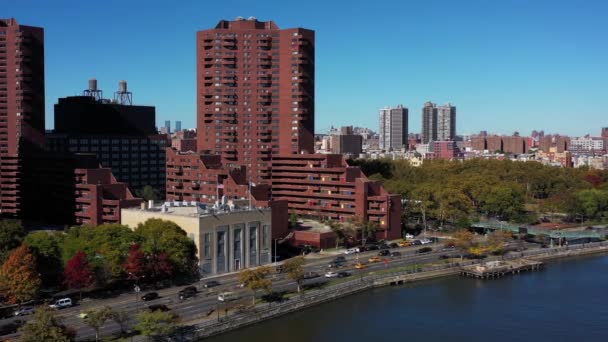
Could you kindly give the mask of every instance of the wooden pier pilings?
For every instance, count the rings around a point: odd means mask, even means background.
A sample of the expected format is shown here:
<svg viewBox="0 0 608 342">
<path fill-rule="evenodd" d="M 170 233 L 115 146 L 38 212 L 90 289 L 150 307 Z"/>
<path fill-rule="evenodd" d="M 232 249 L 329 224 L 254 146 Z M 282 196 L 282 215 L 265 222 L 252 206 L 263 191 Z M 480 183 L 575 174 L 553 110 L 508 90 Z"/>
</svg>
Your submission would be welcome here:
<svg viewBox="0 0 608 342">
<path fill-rule="evenodd" d="M 527 271 L 533 271 L 540 270 L 543 266 L 542 262 L 523 259 L 516 259 L 518 260 L 502 261 L 493 261 L 478 265 L 465 266 L 461 268 L 460 275 L 481 279 L 492 279 L 508 275 L 516 274 Z"/>
</svg>

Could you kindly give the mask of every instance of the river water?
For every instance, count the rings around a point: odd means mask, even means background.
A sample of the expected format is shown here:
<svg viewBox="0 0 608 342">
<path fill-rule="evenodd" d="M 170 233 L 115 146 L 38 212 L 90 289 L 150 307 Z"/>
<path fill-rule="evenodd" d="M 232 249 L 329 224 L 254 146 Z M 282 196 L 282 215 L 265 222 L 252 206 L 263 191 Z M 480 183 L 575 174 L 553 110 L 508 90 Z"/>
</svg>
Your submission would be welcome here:
<svg viewBox="0 0 608 342">
<path fill-rule="evenodd" d="M 608 256 L 571 259 L 548 263 L 544 270 L 506 277 L 496 280 L 478 280 L 467 278 L 454 277 L 422 282 L 403 286 L 381 288 L 358 294 L 206 340 L 214 342 L 235 342 L 239 341 L 258 342 L 281 342 L 426 341 L 608 341 Z"/>
</svg>

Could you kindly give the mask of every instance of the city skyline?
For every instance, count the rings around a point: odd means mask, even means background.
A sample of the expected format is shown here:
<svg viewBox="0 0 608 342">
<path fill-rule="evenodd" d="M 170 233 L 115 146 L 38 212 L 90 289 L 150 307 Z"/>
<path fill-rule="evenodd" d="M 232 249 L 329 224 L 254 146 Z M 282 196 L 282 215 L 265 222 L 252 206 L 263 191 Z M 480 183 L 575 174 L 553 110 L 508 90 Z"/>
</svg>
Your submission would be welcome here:
<svg viewBox="0 0 608 342">
<path fill-rule="evenodd" d="M 58 98 L 80 93 L 84 80 L 97 76 L 101 88 L 110 94 L 122 78 L 129 81 L 135 104 L 156 106 L 158 110 L 157 126 L 166 120 L 181 120 L 184 127 L 195 127 L 196 107 L 196 65 L 193 38 L 198 30 L 210 27 L 219 20 L 252 15 L 261 20 L 273 20 L 282 28 L 305 27 L 317 31 L 316 132 L 324 132 L 331 126 L 353 125 L 375 128 L 377 109 L 389 104 L 401 103 L 410 108 L 417 108 L 430 99 L 438 103 L 455 103 L 459 108 L 459 132 L 465 134 L 485 130 L 507 134 L 535 129 L 570 135 L 596 134 L 597 127 L 606 126 L 605 117 L 597 101 L 607 89 L 602 81 L 607 75 L 608 50 L 597 43 L 608 30 L 600 14 L 607 5 L 598 1 L 586 2 L 585 8 L 569 1 L 540 1 L 530 4 L 520 1 L 489 5 L 479 1 L 454 4 L 444 1 L 398 4 L 368 8 L 355 3 L 345 13 L 343 4 L 324 4 L 324 14 L 299 12 L 274 2 L 253 5 L 234 0 L 231 6 L 185 2 L 174 8 L 165 3 L 141 8 L 142 3 L 112 4 L 95 9 L 95 15 L 82 16 L 92 4 L 47 3 L 28 0 L 8 4 L 7 15 L 18 18 L 25 25 L 46 27 L 46 107 L 47 129 L 52 127 L 52 106 Z M 411 120 L 410 131 L 420 131 L 420 120 Z M 403 20 L 386 20 L 399 13 L 406 13 Z M 391 55 L 378 55 L 374 52 L 389 48 Z M 365 50 L 358 44 L 357 40 L 365 41 Z M 383 25 L 368 25 L 382 20 Z M 420 13 L 434 13 L 429 18 Z M 429 20 L 421 25 L 422 17 Z"/>
</svg>

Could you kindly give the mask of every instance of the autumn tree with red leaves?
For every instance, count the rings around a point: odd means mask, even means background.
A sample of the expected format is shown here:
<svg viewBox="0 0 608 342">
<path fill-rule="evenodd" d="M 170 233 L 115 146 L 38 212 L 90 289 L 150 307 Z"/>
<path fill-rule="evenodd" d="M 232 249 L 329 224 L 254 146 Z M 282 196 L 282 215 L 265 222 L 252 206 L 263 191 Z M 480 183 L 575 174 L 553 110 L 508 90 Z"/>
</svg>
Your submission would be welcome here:
<svg viewBox="0 0 608 342">
<path fill-rule="evenodd" d="M 135 243 L 130 247 L 127 258 L 124 264 L 122 265 L 124 270 L 127 274 L 128 278 L 132 280 L 137 280 L 146 274 L 146 265 L 147 261 L 144 253 L 141 249 L 139 244 Z"/>
<path fill-rule="evenodd" d="M 95 280 L 94 273 L 87 259 L 87 254 L 79 250 L 67 263 L 64 272 L 64 283 L 71 289 L 78 289 L 80 294 L 80 299 L 82 299 L 82 289 L 94 284 Z"/>
<path fill-rule="evenodd" d="M 36 259 L 27 245 L 24 244 L 12 251 L 0 270 L 0 290 L 7 298 L 9 303 L 16 304 L 32 300 L 36 296 L 41 285 L 41 280 L 36 268 Z"/>
</svg>

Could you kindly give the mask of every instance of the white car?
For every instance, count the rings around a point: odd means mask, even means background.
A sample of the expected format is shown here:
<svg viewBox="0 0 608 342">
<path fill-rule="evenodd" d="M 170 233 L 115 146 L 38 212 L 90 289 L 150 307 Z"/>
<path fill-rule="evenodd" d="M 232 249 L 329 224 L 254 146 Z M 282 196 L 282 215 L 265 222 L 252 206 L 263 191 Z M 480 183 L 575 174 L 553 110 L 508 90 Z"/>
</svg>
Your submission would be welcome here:
<svg viewBox="0 0 608 342">
<path fill-rule="evenodd" d="M 408 239 L 413 239 L 414 237 L 414 235 L 408 233 L 408 234 L 405 235 L 405 238 Z"/>
<path fill-rule="evenodd" d="M 428 239 L 421 239 L 420 241 L 422 245 L 427 244 L 433 243 L 432 242 L 432 241 Z"/>
<path fill-rule="evenodd" d="M 54 309 L 61 309 L 65 308 L 70 307 L 73 305 L 72 300 L 69 298 L 63 298 L 56 301 L 56 302 L 48 306 L 51 308 Z"/>
<path fill-rule="evenodd" d="M 330 271 L 325 274 L 326 279 L 327 278 L 331 278 L 338 277 L 338 273 Z"/>
<path fill-rule="evenodd" d="M 34 308 L 30 307 L 23 307 L 15 311 L 14 312 L 14 316 L 22 316 L 29 315 L 34 313 Z"/>
<path fill-rule="evenodd" d="M 359 252 L 359 249 L 357 248 L 349 248 L 351 249 L 347 249 L 344 253 L 345 254 L 354 254 Z"/>
</svg>

